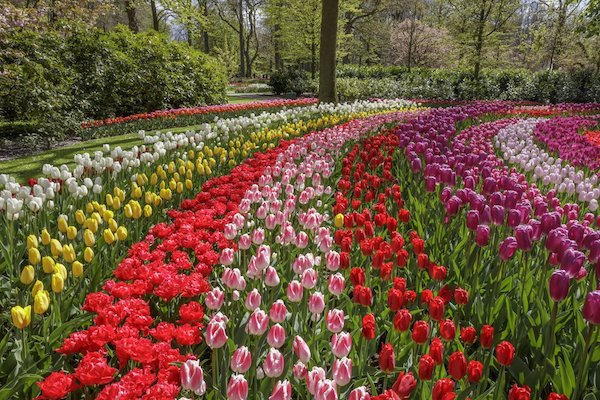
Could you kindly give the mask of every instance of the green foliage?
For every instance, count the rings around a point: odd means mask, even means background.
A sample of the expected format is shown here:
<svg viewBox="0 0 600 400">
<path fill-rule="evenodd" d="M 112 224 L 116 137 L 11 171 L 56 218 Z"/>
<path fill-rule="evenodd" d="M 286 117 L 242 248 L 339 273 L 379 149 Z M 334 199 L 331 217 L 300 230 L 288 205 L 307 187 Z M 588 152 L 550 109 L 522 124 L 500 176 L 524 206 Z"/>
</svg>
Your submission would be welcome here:
<svg viewBox="0 0 600 400">
<path fill-rule="evenodd" d="M 16 121 L 6 122 L 0 121 L 0 139 L 27 135 L 37 133 L 41 127 L 37 121 Z"/>
<path fill-rule="evenodd" d="M 272 74 L 270 78 L 269 85 L 273 88 L 273 92 L 277 94 L 294 93 L 298 95 L 310 90 L 310 84 L 308 74 L 304 71 L 297 69 L 288 69 L 290 70 L 277 71 Z"/>
<path fill-rule="evenodd" d="M 49 32 L 42 34 L 29 31 L 18 32 L 10 36 L 6 49 L 0 55 L 0 64 L 4 65 L 0 78 L 0 118 L 10 121 L 17 120 L 38 120 L 42 134 L 54 136 L 78 133 L 83 119 L 98 119 L 152 111 L 158 109 L 221 103 L 225 98 L 226 77 L 223 69 L 215 59 L 191 48 L 187 44 L 171 42 L 167 36 L 153 31 L 137 34 L 133 34 L 128 28 L 121 26 L 108 33 L 76 26 L 64 34 Z"/>
</svg>

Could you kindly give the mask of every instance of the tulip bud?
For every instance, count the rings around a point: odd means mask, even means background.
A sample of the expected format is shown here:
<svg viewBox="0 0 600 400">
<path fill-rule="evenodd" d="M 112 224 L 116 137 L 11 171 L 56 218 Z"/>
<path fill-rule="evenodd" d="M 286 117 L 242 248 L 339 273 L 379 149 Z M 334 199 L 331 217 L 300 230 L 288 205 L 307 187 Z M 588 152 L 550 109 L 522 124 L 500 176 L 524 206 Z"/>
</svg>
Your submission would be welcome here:
<svg viewBox="0 0 600 400">
<path fill-rule="evenodd" d="M 198 360 L 187 360 L 181 367 L 181 385 L 184 390 L 192 390 L 195 394 L 200 396 L 204 394 L 206 390 L 206 384 L 204 380 L 203 371 L 200 365 Z"/>
<path fill-rule="evenodd" d="M 299 336 L 295 336 L 293 344 L 293 349 L 300 362 L 306 364 L 310 360 L 311 354 L 310 349 L 305 341 Z"/>
<path fill-rule="evenodd" d="M 38 246 L 38 240 L 36 236 L 34 235 L 28 235 L 26 242 L 27 242 L 26 245 L 28 249 L 35 248 L 39 247 Z"/>
<path fill-rule="evenodd" d="M 39 264 L 41 260 L 41 256 L 39 251 L 37 248 L 33 247 L 28 250 L 28 259 L 30 264 L 35 265 Z"/>
<path fill-rule="evenodd" d="M 22 284 L 28 285 L 33 282 L 33 281 L 35 277 L 35 273 L 34 269 L 32 265 L 26 265 L 21 272 L 20 276 L 20 280 Z"/>
<path fill-rule="evenodd" d="M 35 284 L 33 285 L 32 290 L 31 292 L 33 297 L 41 290 L 43 290 L 44 286 L 42 281 L 36 280 Z"/>
<path fill-rule="evenodd" d="M 41 240 L 44 245 L 49 245 L 51 240 L 51 237 L 47 230 L 44 228 L 42 231 L 41 236 Z"/>
<path fill-rule="evenodd" d="M 243 346 L 236 349 L 233 353 L 231 360 L 231 370 L 237 373 L 243 374 L 249 370 L 252 364 L 252 356 L 250 352 L 247 347 Z"/>
<path fill-rule="evenodd" d="M 570 283 L 570 279 L 566 271 L 562 270 L 555 270 L 552 274 L 549 281 L 549 289 L 552 299 L 556 302 L 564 300 L 568 294 Z"/>
<path fill-rule="evenodd" d="M 345 357 L 340 359 L 336 359 L 333 364 L 333 376 L 336 383 L 341 386 L 344 386 L 348 384 L 352 378 L 352 361 Z"/>
<path fill-rule="evenodd" d="M 123 241 L 127 239 L 128 235 L 128 233 L 126 227 L 122 226 L 121 226 L 117 228 L 116 233 L 118 240 Z"/>
<path fill-rule="evenodd" d="M 83 274 L 83 265 L 82 263 L 78 261 L 74 261 L 72 265 L 72 272 L 74 277 L 81 277 Z"/>
<path fill-rule="evenodd" d="M 39 315 L 40 315 L 46 312 L 49 307 L 50 301 L 49 293 L 48 292 L 44 290 L 39 290 L 34 297 L 34 312 Z"/>
<path fill-rule="evenodd" d="M 271 378 L 275 378 L 280 376 L 283 372 L 285 361 L 283 355 L 277 349 L 271 348 L 268 353 L 263 364 L 263 368 L 265 375 Z"/>
<path fill-rule="evenodd" d="M 292 400 L 292 387 L 290 382 L 286 380 L 283 381 L 277 381 L 273 389 L 271 396 L 269 396 L 269 400 Z"/>
<path fill-rule="evenodd" d="M 12 307 L 11 312 L 12 321 L 15 327 L 19 329 L 23 329 L 30 325 L 31 319 L 31 306 L 29 305 L 24 308 L 20 306 L 16 306 Z"/>
<path fill-rule="evenodd" d="M 287 309 L 283 301 L 279 299 L 274 302 L 271 307 L 269 313 L 269 315 L 272 321 L 276 323 L 281 323 L 285 321 L 287 314 Z"/>
<path fill-rule="evenodd" d="M 244 376 L 240 374 L 233 374 L 228 382 L 226 395 L 228 400 L 246 400 L 248 396 L 248 383 Z"/>
<path fill-rule="evenodd" d="M 600 325 L 600 290 L 596 290 L 587 294 L 583 309 L 583 317 L 591 324 L 596 325 Z"/>
<path fill-rule="evenodd" d="M 334 226 L 339 229 L 340 227 L 341 229 L 344 225 L 344 215 L 340 213 L 338 213 L 334 218 Z"/>
<path fill-rule="evenodd" d="M 61 274 L 59 273 L 54 273 L 52 276 L 52 289 L 55 293 L 59 293 L 63 291 L 64 287 L 64 280 Z"/>
</svg>

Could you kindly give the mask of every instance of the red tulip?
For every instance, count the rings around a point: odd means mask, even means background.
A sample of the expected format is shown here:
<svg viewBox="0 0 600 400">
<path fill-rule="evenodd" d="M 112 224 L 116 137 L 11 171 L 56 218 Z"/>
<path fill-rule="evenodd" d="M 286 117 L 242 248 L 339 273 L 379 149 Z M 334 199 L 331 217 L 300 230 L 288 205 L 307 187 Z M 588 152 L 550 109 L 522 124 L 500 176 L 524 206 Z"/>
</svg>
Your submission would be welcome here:
<svg viewBox="0 0 600 400">
<path fill-rule="evenodd" d="M 449 359 L 448 367 L 448 371 L 451 376 L 457 381 L 461 379 L 465 376 L 467 368 L 467 364 L 466 359 L 463 353 L 459 351 L 452 353 Z"/>
<path fill-rule="evenodd" d="M 437 381 L 434 385 L 432 392 L 432 400 L 440 400 L 444 399 L 444 395 L 448 394 L 453 392 L 454 388 L 454 381 L 451 379 L 445 378 Z"/>
<path fill-rule="evenodd" d="M 418 375 L 419 379 L 424 380 L 428 380 L 432 377 L 435 366 L 435 361 L 430 355 L 426 354 L 420 358 L 418 368 Z"/>
<path fill-rule="evenodd" d="M 429 337 L 429 329 L 430 331 L 429 324 L 426 322 L 421 320 L 416 322 L 413 327 L 412 332 L 412 338 L 416 343 L 421 344 L 425 343 Z"/>
<path fill-rule="evenodd" d="M 508 395 L 508 400 L 530 400 L 531 390 L 528 386 L 519 387 L 516 383 L 511 388 Z"/>
<path fill-rule="evenodd" d="M 451 341 L 455 339 L 456 333 L 456 329 L 455 325 L 452 320 L 448 319 L 440 321 L 440 335 L 444 340 Z"/>
<path fill-rule="evenodd" d="M 461 339 L 464 343 L 468 344 L 472 344 L 475 342 L 476 338 L 476 332 L 475 328 L 468 326 L 470 327 L 467 327 L 461 328 Z"/>
<path fill-rule="evenodd" d="M 412 315 L 409 310 L 405 309 L 400 309 L 395 315 L 393 321 L 394 329 L 400 332 L 403 332 L 408 330 L 410 326 L 412 319 Z"/>
<path fill-rule="evenodd" d="M 492 347 L 493 343 L 494 330 L 493 326 L 488 325 L 484 325 L 481 331 L 480 340 L 482 347 L 488 349 Z"/>
<path fill-rule="evenodd" d="M 503 341 L 496 346 L 495 352 L 497 361 L 502 365 L 506 366 L 510 366 L 513 362 L 514 358 L 515 350 L 514 346 L 508 341 Z"/>
<path fill-rule="evenodd" d="M 381 370 L 388 373 L 392 372 L 395 368 L 395 355 L 394 348 L 391 343 L 387 343 L 383 345 L 381 350 L 379 354 L 379 366 Z"/>
<path fill-rule="evenodd" d="M 469 382 L 474 383 L 475 383 L 479 382 L 482 376 L 483 369 L 483 365 L 482 363 L 478 361 L 473 360 L 468 363 L 467 370 L 467 374 Z"/>
<path fill-rule="evenodd" d="M 362 320 L 362 335 L 368 340 L 372 340 L 375 338 L 376 328 L 375 320 L 374 315 L 369 313 L 364 316 Z"/>
<path fill-rule="evenodd" d="M 443 342 L 438 338 L 436 337 L 432 339 L 430 346 L 429 354 L 434 360 L 436 364 L 437 365 L 441 365 L 443 362 L 443 357 L 444 347 Z"/>
<path fill-rule="evenodd" d="M 434 297 L 429 303 L 429 313 L 432 320 L 439 321 L 443 318 L 444 314 L 444 300 L 440 297 Z"/>
</svg>

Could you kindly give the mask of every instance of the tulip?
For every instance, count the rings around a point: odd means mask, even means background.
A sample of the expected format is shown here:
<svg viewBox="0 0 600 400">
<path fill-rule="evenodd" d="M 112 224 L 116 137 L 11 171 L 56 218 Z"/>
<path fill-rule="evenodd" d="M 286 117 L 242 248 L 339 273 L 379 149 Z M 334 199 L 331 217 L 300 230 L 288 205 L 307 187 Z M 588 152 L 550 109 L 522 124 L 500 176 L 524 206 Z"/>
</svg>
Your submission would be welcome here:
<svg viewBox="0 0 600 400">
<path fill-rule="evenodd" d="M 583 317 L 591 324 L 596 325 L 600 325 L 600 290 L 596 290 L 587 294 L 584 305 L 583 310 Z"/>
<path fill-rule="evenodd" d="M 266 376 L 273 378 L 279 377 L 283 373 L 284 365 L 285 361 L 283 355 L 277 349 L 271 348 L 268 352 L 262 367 Z"/>
<path fill-rule="evenodd" d="M 48 292 L 44 290 L 40 290 L 35 294 L 34 299 L 34 312 L 39 315 L 43 314 L 44 313 L 48 310 L 50 303 L 50 297 Z"/>
<path fill-rule="evenodd" d="M 279 285 L 280 281 L 280 279 L 275 268 L 274 268 L 270 266 L 265 269 L 265 285 L 269 287 L 274 287 Z"/>
<path fill-rule="evenodd" d="M 305 378 L 308 372 L 305 365 L 300 361 L 298 361 L 292 368 L 294 376 L 299 380 L 301 380 Z"/>
<path fill-rule="evenodd" d="M 11 308 L 11 313 L 12 321 L 15 327 L 19 329 L 23 329 L 30 325 L 31 319 L 31 306 L 29 305 L 24 308 L 20 306 L 15 306 Z"/>
<path fill-rule="evenodd" d="M 436 337 L 432 339 L 430 346 L 429 354 L 433 359 L 436 365 L 440 365 L 443 363 L 443 359 L 444 347 L 443 342 L 438 338 Z"/>
<path fill-rule="evenodd" d="M 282 381 L 277 381 L 270 396 L 269 395 L 269 400 L 292 400 L 292 387 L 290 382 L 286 380 Z"/>
<path fill-rule="evenodd" d="M 515 348 L 511 343 L 507 341 L 503 341 L 497 345 L 495 350 L 496 358 L 499 363 L 504 366 L 510 366 L 514 359 Z"/>
<path fill-rule="evenodd" d="M 482 376 L 483 370 L 483 365 L 482 363 L 478 361 L 472 360 L 473 361 L 469 361 L 467 368 L 467 374 L 469 382 L 474 383 L 475 383 L 479 382 Z"/>
<path fill-rule="evenodd" d="M 531 389 L 527 386 L 520 387 L 516 384 L 514 384 L 509 391 L 508 396 L 508 400 L 529 400 L 530 398 L 531 393 Z"/>
<path fill-rule="evenodd" d="M 292 302 L 293 302 L 297 303 L 301 301 L 303 296 L 303 288 L 301 284 L 301 283 L 296 280 L 292 280 L 288 285 L 286 291 L 288 299 Z"/>
<path fill-rule="evenodd" d="M 59 293 L 63 291 L 64 287 L 64 280 L 63 276 L 59 273 L 54 273 L 52 276 L 51 285 L 52 289 L 55 293 Z"/>
<path fill-rule="evenodd" d="M 268 327 L 269 318 L 265 312 L 259 309 L 255 309 L 252 313 L 249 318 L 246 328 L 247 332 L 251 335 L 259 336 L 263 335 L 266 331 Z"/>
<path fill-rule="evenodd" d="M 318 384 L 315 393 L 314 400 L 337 400 L 338 398 L 336 384 L 335 382 L 328 379 L 322 379 Z"/>
<path fill-rule="evenodd" d="M 233 353 L 231 359 L 231 370 L 239 374 L 243 374 L 249 370 L 251 366 L 252 362 L 252 356 L 250 352 L 247 347 L 243 346 L 236 349 Z"/>
<path fill-rule="evenodd" d="M 418 344 L 424 344 L 429 337 L 429 329 L 430 331 L 429 324 L 426 322 L 421 320 L 416 322 L 413 327 L 412 332 L 412 339 Z"/>
<path fill-rule="evenodd" d="M 475 239 L 476 243 L 478 246 L 483 247 L 487 245 L 489 241 L 490 235 L 490 230 L 489 226 L 485 225 L 478 225 L 476 229 L 476 235 Z"/>
<path fill-rule="evenodd" d="M 461 339 L 464 343 L 469 344 L 473 344 L 476 338 L 476 332 L 475 328 L 469 326 L 467 327 L 462 327 L 460 333 Z"/>
<path fill-rule="evenodd" d="M 226 332 L 226 327 L 225 322 L 219 321 L 213 319 L 207 324 L 204 334 L 206 343 L 211 349 L 220 348 L 224 346 L 228 338 Z"/>
<path fill-rule="evenodd" d="M 449 359 L 448 367 L 448 371 L 451 376 L 457 381 L 458 381 L 464 377 L 467 371 L 467 364 L 466 359 L 463 353 L 458 351 L 452 354 Z"/>
<path fill-rule="evenodd" d="M 352 343 L 352 336 L 347 332 L 342 332 L 338 333 L 334 333 L 331 339 L 331 344 L 332 352 L 336 357 L 341 358 L 348 356 L 351 349 Z"/>
<path fill-rule="evenodd" d="M 307 373 L 306 378 L 306 383 L 308 391 L 314 396 L 316 395 L 317 388 L 320 382 L 325 379 L 326 375 L 325 370 L 319 367 L 313 367 L 313 369 Z"/>
<path fill-rule="evenodd" d="M 193 391 L 197 395 L 203 395 L 206 391 L 206 384 L 204 378 L 203 371 L 198 360 L 188 360 L 182 364 L 181 369 L 181 385 L 184 390 L 189 390 Z"/>
<path fill-rule="evenodd" d="M 309 297 L 308 306 L 309 311 L 313 314 L 321 314 L 324 310 L 325 307 L 324 296 L 323 294 L 319 292 L 315 292 Z"/>
<path fill-rule="evenodd" d="M 410 326 L 412 319 L 412 315 L 409 310 L 405 309 L 400 309 L 395 315 L 393 319 L 393 325 L 396 330 L 400 332 L 403 332 L 408 330 Z"/>
<path fill-rule="evenodd" d="M 28 250 L 28 260 L 30 264 L 35 265 L 39 264 L 41 260 L 41 256 L 39 251 L 37 248 L 33 247 Z"/>
<path fill-rule="evenodd" d="M 116 235 L 118 240 L 122 241 L 126 240 L 128 236 L 128 232 L 126 228 L 127 227 L 121 226 L 119 227 L 118 227 L 116 231 Z"/>
<path fill-rule="evenodd" d="M 350 392 L 348 399 L 349 400 L 371 400 L 371 397 L 367 390 L 365 386 L 361 386 L 361 387 L 356 388 Z"/>
<path fill-rule="evenodd" d="M 480 342 L 483 348 L 484 348 L 488 349 L 492 347 L 493 341 L 494 330 L 493 326 L 488 325 L 484 325 L 482 328 L 480 338 Z"/>
<path fill-rule="evenodd" d="M 517 249 L 517 240 L 513 237 L 508 237 L 499 245 L 499 255 L 502 260 L 507 261 L 513 257 Z"/>
<path fill-rule="evenodd" d="M 306 342 L 299 336 L 295 336 L 293 343 L 293 349 L 300 362 L 306 364 L 310 360 L 311 354 L 310 349 Z"/>
<path fill-rule="evenodd" d="M 42 282 L 38 280 L 37 279 L 33 286 L 31 292 L 31 293 L 34 298 L 35 296 L 39 291 L 44 289 L 44 286 Z"/>
<path fill-rule="evenodd" d="M 444 320 L 440 321 L 440 335 L 444 340 L 451 341 L 455 339 L 456 333 L 456 329 L 455 325 L 453 321 L 449 319 Z"/>
<path fill-rule="evenodd" d="M 312 268 L 307 268 L 302 274 L 301 282 L 303 287 L 307 289 L 311 289 L 315 287 L 318 279 L 318 275 L 316 271 Z"/>
<path fill-rule="evenodd" d="M 271 307 L 269 313 L 269 315 L 272 321 L 276 323 L 281 323 L 285 321 L 287 314 L 287 309 L 283 301 L 279 299 L 274 302 Z"/>
<path fill-rule="evenodd" d="M 390 342 L 383 345 L 381 350 L 379 354 L 379 366 L 382 371 L 386 373 L 394 372 L 393 371 L 395 368 L 395 356 L 394 349 Z"/>
<path fill-rule="evenodd" d="M 435 361 L 430 355 L 426 354 L 420 357 L 418 368 L 418 375 L 419 379 L 424 380 L 430 380 L 433 374 L 435 366 Z"/>
<path fill-rule="evenodd" d="M 260 307 L 262 298 L 260 294 L 257 289 L 253 289 L 247 296 L 245 302 L 245 306 L 248 310 L 252 312 L 253 311 Z"/>
<path fill-rule="evenodd" d="M 272 326 L 267 335 L 267 343 L 272 347 L 276 348 L 280 348 L 285 343 L 286 335 L 285 330 L 280 324 L 276 324 Z"/>
<path fill-rule="evenodd" d="M 228 383 L 226 392 L 228 400 L 246 400 L 248 396 L 248 383 L 244 376 L 240 374 L 233 374 Z"/>
<path fill-rule="evenodd" d="M 34 281 L 35 277 L 35 273 L 34 269 L 32 265 L 26 265 L 22 270 L 20 276 L 20 280 L 24 285 L 28 285 Z"/>
<path fill-rule="evenodd" d="M 440 297 L 436 297 L 430 301 L 429 304 L 429 313 L 432 320 L 439 321 L 443 318 L 444 314 L 444 300 Z"/>
<path fill-rule="evenodd" d="M 563 270 L 555 270 L 551 276 L 549 282 L 549 289 L 552 299 L 556 302 L 564 300 L 568 294 L 570 283 L 570 279 L 567 273 Z"/>
<path fill-rule="evenodd" d="M 340 213 L 339 213 L 335 215 L 334 220 L 334 226 L 339 229 L 343 227 L 344 225 L 344 215 Z"/>
<path fill-rule="evenodd" d="M 432 400 L 441 400 L 446 399 L 445 395 L 453 392 L 454 388 L 454 381 L 451 379 L 445 378 L 439 380 L 434 384 L 432 392 Z"/>
<path fill-rule="evenodd" d="M 342 294 L 344 290 L 345 286 L 345 280 L 342 274 L 338 273 L 334 274 L 329 277 L 328 285 L 328 289 L 333 295 L 338 296 Z"/>
<path fill-rule="evenodd" d="M 333 333 L 337 333 L 341 332 L 344 327 L 344 319 L 345 315 L 343 310 L 336 309 L 332 309 L 327 312 L 326 319 L 326 325 L 328 330 Z"/>
<path fill-rule="evenodd" d="M 413 391 L 417 387 L 417 382 L 413 376 L 412 371 L 406 374 L 401 371 L 391 389 L 403 399 L 408 399 Z"/>
<path fill-rule="evenodd" d="M 223 304 L 224 300 L 224 292 L 220 288 L 216 287 L 211 290 L 211 291 L 207 293 L 205 300 L 206 307 L 212 310 L 219 310 Z"/>
<path fill-rule="evenodd" d="M 343 358 L 334 360 L 333 367 L 333 378 L 337 385 L 344 386 L 348 384 L 352 378 L 352 361 L 344 356 Z"/>
</svg>

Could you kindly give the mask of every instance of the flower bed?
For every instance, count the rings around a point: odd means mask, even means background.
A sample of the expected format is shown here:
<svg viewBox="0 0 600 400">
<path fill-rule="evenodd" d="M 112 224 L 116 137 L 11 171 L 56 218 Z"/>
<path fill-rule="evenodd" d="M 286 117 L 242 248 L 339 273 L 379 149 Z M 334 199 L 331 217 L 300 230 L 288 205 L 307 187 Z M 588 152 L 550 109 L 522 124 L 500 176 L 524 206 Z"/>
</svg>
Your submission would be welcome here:
<svg viewBox="0 0 600 400">
<path fill-rule="evenodd" d="M 169 212 L 167 222 L 129 228 L 133 241 L 124 260 L 108 253 L 103 259 L 112 275 L 100 274 L 101 286 L 88 293 L 67 339 L 52 346 L 59 354 L 52 357 L 52 373 L 27 392 L 46 398 L 122 398 L 295 399 L 498 399 L 589 399 L 598 392 L 600 303 L 600 218 L 592 206 L 597 198 L 593 178 L 571 163 L 555 163 L 534 137 L 540 125 L 547 129 L 555 119 L 522 118 L 509 103 L 487 102 L 433 110 L 410 109 L 394 112 L 381 105 L 351 113 L 329 114 L 303 124 L 305 113 L 291 124 L 275 125 L 242 136 L 213 137 L 217 124 L 201 134 L 204 141 L 214 138 L 216 149 L 198 145 L 195 134 L 149 136 L 147 143 L 173 143 L 163 147 L 179 157 L 172 167 L 160 160 L 165 191 L 176 174 L 188 176 L 188 160 L 196 167 L 212 156 L 221 176 L 205 181 L 197 195 Z M 16 331 L 28 336 L 40 324 L 39 316 L 31 322 L 25 309 L 15 307 L 12 320 Z M 132 177 L 144 192 L 161 184 L 140 172 Z M 44 249 L 35 238 L 23 239 L 24 249 L 42 249 L 52 257 L 52 244 Z M 588 108 L 562 106 L 562 114 Z M 98 247 L 110 249 L 110 234 Z M 27 345 L 18 355 L 31 360 Z M 232 148 L 238 149 L 232 164 L 228 165 Z M 243 137 L 249 145 L 232 143 Z M 456 132 L 468 120 L 471 126 Z"/>
</svg>

